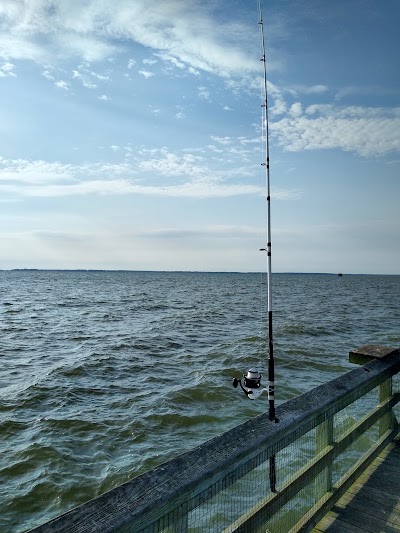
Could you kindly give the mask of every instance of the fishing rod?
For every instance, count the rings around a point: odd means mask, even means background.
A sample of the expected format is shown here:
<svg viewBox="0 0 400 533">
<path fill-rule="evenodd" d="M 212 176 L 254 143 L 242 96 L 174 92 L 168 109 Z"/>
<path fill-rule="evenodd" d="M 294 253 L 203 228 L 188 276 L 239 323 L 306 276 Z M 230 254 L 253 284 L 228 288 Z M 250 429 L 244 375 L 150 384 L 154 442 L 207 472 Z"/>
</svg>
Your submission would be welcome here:
<svg viewBox="0 0 400 533">
<path fill-rule="evenodd" d="M 275 407 L 274 361 L 273 344 L 272 294 L 272 257 L 271 234 L 271 214 L 270 181 L 269 138 L 268 101 L 267 74 L 264 28 L 262 14 L 262 5 L 261 0 L 258 0 L 258 9 L 261 45 L 261 50 L 262 56 L 260 60 L 263 64 L 263 85 L 264 101 L 262 105 L 262 131 L 263 137 L 265 132 L 265 160 L 261 165 L 265 167 L 266 185 L 267 219 L 267 247 L 259 250 L 267 252 L 267 298 L 268 320 L 268 388 L 261 388 L 261 380 L 262 376 L 256 369 L 251 369 L 243 376 L 244 380 L 243 385 L 240 379 L 233 378 L 233 385 L 235 388 L 239 385 L 248 398 L 254 400 L 258 398 L 265 390 L 268 394 L 268 401 L 269 405 L 268 416 L 271 421 L 277 422 Z M 271 491 L 276 492 L 276 459 L 273 455 L 269 460 L 269 478 Z"/>
<path fill-rule="evenodd" d="M 251 369 L 243 376 L 244 380 L 243 385 L 241 379 L 233 378 L 233 385 L 235 388 L 239 385 L 248 398 L 254 400 L 258 398 L 265 390 L 268 394 L 269 410 L 269 420 L 277 422 L 276 413 L 275 415 L 274 378 L 273 330 L 272 309 L 272 279 L 271 281 L 272 265 L 271 232 L 270 165 L 269 160 L 269 131 L 268 108 L 267 74 L 264 29 L 262 15 L 262 9 L 261 0 L 258 0 L 259 21 L 261 42 L 262 56 L 260 60 L 263 62 L 263 83 L 264 101 L 262 105 L 263 110 L 262 123 L 263 121 L 262 133 L 264 138 L 264 127 L 265 129 L 265 161 L 261 165 L 265 167 L 266 175 L 267 229 L 267 247 L 259 250 L 267 252 L 267 298 L 268 320 L 268 388 L 261 388 L 261 381 L 262 376 L 256 369 Z"/>
<path fill-rule="evenodd" d="M 267 77 L 266 59 L 264 29 L 261 0 L 258 0 L 259 20 L 262 52 L 263 72 L 263 87 L 264 91 L 263 116 L 263 122 L 265 125 L 265 146 L 266 160 L 262 165 L 266 168 L 267 206 L 267 248 L 260 251 L 267 251 L 267 291 L 268 313 L 268 351 L 269 355 L 268 360 L 268 386 L 269 418 L 271 420 L 276 421 L 275 411 L 274 382 L 274 365 L 273 342 L 272 296 L 272 257 L 271 234 L 271 212 L 270 189 L 270 173 L 269 150 L 269 135 L 268 102 Z"/>
<path fill-rule="evenodd" d="M 274 356 L 273 351 L 273 330 L 272 307 L 272 256 L 271 233 L 270 168 L 269 153 L 269 134 L 267 73 L 265 43 L 264 28 L 262 14 L 262 7 L 261 0 L 258 0 L 259 20 L 261 42 L 263 69 L 263 86 L 264 90 L 263 119 L 265 126 L 265 151 L 266 159 L 263 164 L 266 170 L 267 199 L 267 260 L 268 324 L 268 388 L 269 418 L 271 421 L 278 422 L 275 412 Z M 271 491 L 276 492 L 276 457 L 272 456 L 269 460 L 269 478 Z"/>
</svg>

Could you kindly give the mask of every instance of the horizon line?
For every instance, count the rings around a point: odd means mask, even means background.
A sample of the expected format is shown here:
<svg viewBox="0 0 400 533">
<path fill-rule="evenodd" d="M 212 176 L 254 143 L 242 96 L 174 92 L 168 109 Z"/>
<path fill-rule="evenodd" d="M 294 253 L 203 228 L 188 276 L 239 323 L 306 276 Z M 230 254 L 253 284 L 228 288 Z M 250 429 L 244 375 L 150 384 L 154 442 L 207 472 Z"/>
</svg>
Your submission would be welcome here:
<svg viewBox="0 0 400 533">
<path fill-rule="evenodd" d="M 200 270 L 163 270 L 141 269 L 113 269 L 91 268 L 31 268 L 0 268 L 0 272 L 111 272 L 152 273 L 185 273 L 208 274 L 266 274 L 266 271 L 234 271 Z M 399 273 L 372 273 L 338 272 L 286 271 L 276 271 L 271 274 L 300 275 L 323 275 L 346 276 L 352 275 L 395 276 L 400 275 Z"/>
</svg>

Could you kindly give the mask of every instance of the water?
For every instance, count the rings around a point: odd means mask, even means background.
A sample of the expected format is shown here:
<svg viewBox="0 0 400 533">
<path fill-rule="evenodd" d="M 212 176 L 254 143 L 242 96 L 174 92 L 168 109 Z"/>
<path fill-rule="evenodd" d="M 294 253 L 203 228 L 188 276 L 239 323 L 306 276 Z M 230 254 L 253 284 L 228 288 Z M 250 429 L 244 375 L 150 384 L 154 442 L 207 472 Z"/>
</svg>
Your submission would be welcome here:
<svg viewBox="0 0 400 533">
<path fill-rule="evenodd" d="M 258 274 L 115 272 L 1 271 L 0 276 L 0 359 L 0 454 L 0 532 L 21 532 L 33 527 L 234 426 L 266 409 L 266 397 L 252 403 L 231 386 L 231 378 L 256 365 L 266 375 L 265 346 L 265 279 Z M 277 404 L 349 370 L 348 351 L 365 344 L 400 345 L 400 276 L 352 276 L 275 274 L 273 278 Z"/>
</svg>

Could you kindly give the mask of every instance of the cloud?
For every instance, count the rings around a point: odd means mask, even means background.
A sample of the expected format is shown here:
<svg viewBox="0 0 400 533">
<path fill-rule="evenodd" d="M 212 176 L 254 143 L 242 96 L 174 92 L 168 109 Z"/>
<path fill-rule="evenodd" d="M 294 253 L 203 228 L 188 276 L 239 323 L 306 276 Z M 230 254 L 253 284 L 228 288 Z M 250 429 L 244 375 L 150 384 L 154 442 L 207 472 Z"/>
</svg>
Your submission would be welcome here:
<svg viewBox="0 0 400 533">
<path fill-rule="evenodd" d="M 212 136 L 213 144 L 173 152 L 166 148 L 151 149 L 129 145 L 125 146 L 117 144 L 107 145 L 114 154 L 112 158 L 122 161 L 113 163 L 99 162 L 95 163 L 69 164 L 39 160 L 11 159 L 0 158 L 0 190 L 6 198 L 29 196 L 38 197 L 57 197 L 79 195 L 118 195 L 122 194 L 206 198 L 261 194 L 259 180 L 254 181 L 254 175 L 258 174 L 259 166 L 260 139 L 242 137 L 224 137 Z M 285 200 L 297 199 L 301 193 L 296 191 L 274 189 L 272 193 L 274 197 Z"/>
<path fill-rule="evenodd" d="M 162 150 L 157 157 L 136 159 L 132 163 L 106 164 L 102 163 L 75 165 L 65 165 L 59 162 L 50 163 L 43 161 L 11 160 L 0 159 L 0 188 L 5 193 L 26 196 L 40 196 L 49 197 L 91 194 L 141 194 L 162 196 L 217 197 L 259 193 L 257 186 L 238 183 L 225 183 L 220 174 L 204 165 L 201 157 L 190 154 L 178 155 Z M 119 147 L 115 145 L 112 149 L 118 153 Z M 174 178 L 180 178 L 178 183 L 173 184 Z"/>
<path fill-rule="evenodd" d="M 160 52 L 155 55 L 165 62 L 168 63 L 172 64 L 173 66 L 182 70 L 186 69 L 187 65 L 184 63 L 180 61 L 175 57 L 163 52 Z"/>
<path fill-rule="evenodd" d="M 64 89 L 64 91 L 69 91 L 69 83 L 63 80 L 59 80 L 59 81 L 54 82 L 54 85 L 60 89 Z"/>
<path fill-rule="evenodd" d="M 127 66 L 128 70 L 130 70 L 136 65 L 136 61 L 135 60 L 131 58 L 132 59 L 129 59 Z"/>
<path fill-rule="evenodd" d="M 9 77 L 16 77 L 16 74 L 13 72 L 15 68 L 15 65 L 11 63 L 7 62 L 5 62 L 1 65 L 0 66 L 0 78 Z"/>
<path fill-rule="evenodd" d="M 48 162 L 41 160 L 31 161 L 22 159 L 10 160 L 0 157 L 0 183 L 5 182 L 14 182 L 34 184 L 41 184 L 51 182 L 57 182 L 72 179 L 76 170 L 76 167 L 58 162 Z"/>
<path fill-rule="evenodd" d="M 222 137 L 211 135 L 210 137 L 213 141 L 223 145 L 227 145 L 231 144 L 233 140 L 229 137 L 228 136 Z"/>
<path fill-rule="evenodd" d="M 85 34 L 79 34 L 75 31 L 67 31 L 57 35 L 54 39 L 54 44 L 58 56 L 77 57 L 89 62 L 94 62 L 102 60 L 109 55 L 116 51 L 116 46 L 107 42 L 99 36 L 100 37 L 95 37 Z"/>
<path fill-rule="evenodd" d="M 325 85 L 316 85 L 305 88 L 303 91 L 306 94 L 319 94 L 324 93 L 328 91 L 328 87 Z"/>
<path fill-rule="evenodd" d="M 69 83 L 63 80 L 60 80 L 56 82 L 55 81 L 54 85 L 59 88 L 64 90 L 69 91 Z"/>
<path fill-rule="evenodd" d="M 295 86 L 292 90 L 294 94 L 298 94 L 296 93 L 309 95 L 318 94 L 322 94 L 328 92 L 329 88 L 325 85 L 319 84 L 318 85 L 308 86 L 303 86 L 299 85 Z"/>
<path fill-rule="evenodd" d="M 43 70 L 42 75 L 44 77 L 48 80 L 50 81 L 54 81 L 55 79 L 54 75 L 52 73 L 50 68 L 48 68 Z"/>
<path fill-rule="evenodd" d="M 198 94 L 200 98 L 205 100 L 211 102 L 209 89 L 205 88 L 207 87 L 201 86 L 199 87 L 198 88 Z"/>
<path fill-rule="evenodd" d="M 152 77 L 156 75 L 152 72 L 144 70 L 139 70 L 138 73 L 147 79 Z"/>
<path fill-rule="evenodd" d="M 109 81 L 111 78 L 109 76 L 101 75 L 92 71 L 90 71 L 90 74 L 97 79 L 103 81 Z"/>
<path fill-rule="evenodd" d="M 0 36 L 0 57 L 1 57 L 7 60 L 28 60 L 37 62 L 43 64 L 47 62 L 51 54 L 48 53 L 41 45 L 37 44 L 29 33 L 26 35 L 19 33 L 17 29 L 12 28 L 7 30 L 3 24 Z"/>
<path fill-rule="evenodd" d="M 370 85 L 368 86 L 349 86 L 341 88 L 336 92 L 334 99 L 337 101 L 343 100 L 349 96 L 375 96 L 378 94 L 382 96 L 388 96 L 390 97 L 397 96 L 397 92 L 395 87 L 387 86 L 383 87 L 378 85 Z"/>
<path fill-rule="evenodd" d="M 102 101 L 111 101 L 111 98 L 108 96 L 104 94 L 103 94 L 99 96 L 98 95 L 98 99 Z"/>
<path fill-rule="evenodd" d="M 297 102 L 291 105 L 289 112 L 293 117 L 300 117 L 302 114 L 302 107 L 301 103 Z"/>
<path fill-rule="evenodd" d="M 37 197 L 56 197 L 75 196 L 92 194 L 111 195 L 124 195 L 128 194 L 175 197 L 208 198 L 228 197 L 249 194 L 260 194 L 259 188 L 254 186 L 238 184 L 234 185 L 222 184 L 210 182 L 187 182 L 180 185 L 154 186 L 145 186 L 136 184 L 126 180 L 105 180 L 88 180 L 84 182 L 65 185 L 53 185 L 49 184 L 38 187 L 32 186 L 27 186 L 19 192 L 24 196 Z M 17 193 L 17 187 L 10 185 L 6 185 L 0 187 L 5 193 Z"/>
<path fill-rule="evenodd" d="M 86 88 L 92 89 L 96 89 L 97 87 L 97 85 L 92 82 L 79 72 L 75 70 L 73 70 L 73 79 L 79 79 L 82 83 L 82 85 Z"/>
<path fill-rule="evenodd" d="M 285 101 L 281 98 L 276 98 L 270 112 L 272 116 L 275 116 L 285 114 L 287 111 L 287 105 Z"/>
<path fill-rule="evenodd" d="M 364 157 L 382 156 L 394 152 L 400 153 L 400 116 L 399 109 L 373 108 L 366 108 L 354 106 L 337 108 L 330 105 L 315 105 L 307 107 L 305 115 L 301 111 L 301 107 L 290 107 L 290 116 L 286 117 L 271 124 L 271 133 L 279 144 L 286 150 L 294 152 L 313 149 L 338 149 L 355 152 Z"/>
<path fill-rule="evenodd" d="M 245 39 L 252 39 L 252 32 L 243 24 L 213 17 L 213 4 L 206 8 L 201 0 L 160 2 L 156 0 L 136 0 L 132 2 L 117 0 L 111 3 L 97 0 L 72 3 L 68 0 L 61 0 L 51 3 L 51 9 L 47 0 L 35 0 L 35 2 L 15 2 L 2 11 L 2 34 L 0 38 L 0 55 L 6 59 L 23 59 L 52 64 L 62 58 L 78 57 L 90 62 L 104 60 L 127 48 L 130 42 L 135 42 L 151 50 L 163 60 L 186 69 L 193 74 L 203 71 L 226 77 L 234 76 L 243 77 L 259 69 L 258 61 L 245 51 L 253 47 Z M 147 59 L 148 64 L 155 60 Z"/>
</svg>

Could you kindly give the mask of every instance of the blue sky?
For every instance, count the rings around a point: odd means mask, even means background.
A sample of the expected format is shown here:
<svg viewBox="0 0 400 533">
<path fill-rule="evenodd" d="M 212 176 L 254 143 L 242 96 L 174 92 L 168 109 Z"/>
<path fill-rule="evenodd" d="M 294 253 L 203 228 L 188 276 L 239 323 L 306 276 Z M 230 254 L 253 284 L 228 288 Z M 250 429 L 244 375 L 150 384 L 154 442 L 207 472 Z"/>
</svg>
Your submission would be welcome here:
<svg viewBox="0 0 400 533">
<path fill-rule="evenodd" d="M 0 268 L 81 268 L 159 270 L 263 271 L 266 258 L 258 249 L 266 244 L 261 131 L 262 73 L 257 0 L 112 0 L 0 0 Z M 338 0 L 330 3 L 319 0 L 268 0 L 263 5 L 269 87 L 273 271 L 284 272 L 400 273 L 399 218 L 400 180 L 400 70 L 398 65 L 400 4 L 397 0 Z"/>
</svg>

